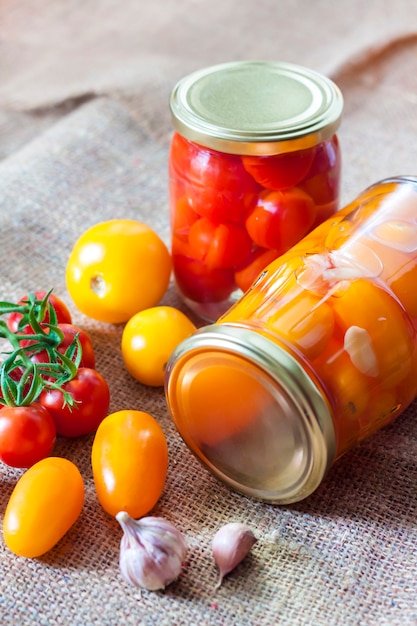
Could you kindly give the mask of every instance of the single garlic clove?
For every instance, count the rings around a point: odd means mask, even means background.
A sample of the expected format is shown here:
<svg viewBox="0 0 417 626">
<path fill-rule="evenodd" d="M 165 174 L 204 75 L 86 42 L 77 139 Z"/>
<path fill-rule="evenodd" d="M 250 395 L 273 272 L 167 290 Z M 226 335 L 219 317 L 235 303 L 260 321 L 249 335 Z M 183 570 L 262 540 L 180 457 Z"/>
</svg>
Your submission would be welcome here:
<svg viewBox="0 0 417 626">
<path fill-rule="evenodd" d="M 248 554 L 251 550 L 257 539 L 251 529 L 244 524 L 239 522 L 231 522 L 221 527 L 214 536 L 212 542 L 212 550 L 214 558 L 219 570 L 219 579 L 216 588 L 221 586 L 224 576 L 233 570 Z"/>
<path fill-rule="evenodd" d="M 379 370 L 377 358 L 373 347 L 371 338 L 366 329 L 356 326 L 351 326 L 345 331 L 344 342 L 344 349 L 348 354 L 354 366 L 362 373 L 369 376 L 374 377 L 378 376 Z"/>
<path fill-rule="evenodd" d="M 149 516 L 136 520 L 130 517 L 125 511 L 117 513 L 116 518 L 124 532 L 121 542 L 119 563 L 121 573 L 126 580 L 133 585 L 150 590 L 159 590 L 164 588 L 179 577 L 187 552 L 187 546 L 184 538 L 180 531 L 170 522 L 164 518 Z"/>
</svg>

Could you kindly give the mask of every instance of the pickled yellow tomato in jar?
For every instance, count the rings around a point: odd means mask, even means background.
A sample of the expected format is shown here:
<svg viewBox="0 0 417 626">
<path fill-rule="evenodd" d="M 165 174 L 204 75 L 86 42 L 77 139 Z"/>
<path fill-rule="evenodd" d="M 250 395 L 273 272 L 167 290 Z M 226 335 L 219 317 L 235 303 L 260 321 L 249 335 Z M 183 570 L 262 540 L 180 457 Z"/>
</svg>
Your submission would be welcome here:
<svg viewBox="0 0 417 626">
<path fill-rule="evenodd" d="M 191 449 L 217 477 L 240 492 L 269 502 L 284 503 L 300 500 L 312 493 L 324 479 L 332 464 L 352 447 L 395 419 L 417 397 L 417 248 L 417 177 L 402 176 L 382 181 L 367 189 L 349 205 L 317 227 L 291 248 L 264 268 L 249 290 L 213 324 L 204 327 L 178 347 L 167 366 L 166 393 L 169 410 L 179 431 Z M 217 437 L 196 436 L 218 420 Z M 202 373 L 207 384 L 198 385 Z"/>
</svg>

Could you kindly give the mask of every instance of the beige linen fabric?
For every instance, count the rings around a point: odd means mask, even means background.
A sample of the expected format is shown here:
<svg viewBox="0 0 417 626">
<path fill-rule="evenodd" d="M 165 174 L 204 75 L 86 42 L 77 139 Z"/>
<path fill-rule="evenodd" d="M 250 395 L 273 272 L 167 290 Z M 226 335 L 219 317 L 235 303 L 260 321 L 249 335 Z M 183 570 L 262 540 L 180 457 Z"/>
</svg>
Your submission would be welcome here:
<svg viewBox="0 0 417 626">
<path fill-rule="evenodd" d="M 50 553 L 37 560 L 14 557 L 0 541 L 0 622 L 18 626 L 61 624 L 75 626 L 99 625 L 224 626 L 373 626 L 417 624 L 417 506 L 417 403 L 395 422 L 340 459 L 319 489 L 304 502 L 284 507 L 267 506 L 230 491 L 201 467 L 182 442 L 167 413 L 163 390 L 144 387 L 132 379 L 124 369 L 120 352 L 121 326 L 101 324 L 85 317 L 73 307 L 65 288 L 64 271 L 69 252 L 79 233 L 98 221 L 115 217 L 137 218 L 150 224 L 169 243 L 167 164 L 170 123 L 167 101 L 176 79 L 194 69 L 211 63 L 242 58 L 271 58 L 301 63 L 329 74 L 341 87 L 347 104 L 340 136 L 343 152 L 343 204 L 352 199 L 365 187 L 388 175 L 417 173 L 417 3 L 409 1 L 332 2 L 299 0 L 207 3 L 197 0 L 168 0 L 159 3 L 102 1 L 62 2 L 3 0 L 0 6 L 0 119 L 2 123 L 0 154 L 0 299 L 14 299 L 36 288 L 53 290 L 70 305 L 74 320 L 91 334 L 97 354 L 97 368 L 109 380 L 112 410 L 136 408 L 150 412 L 158 419 L 169 441 L 170 465 L 164 494 L 152 513 L 170 519 L 185 535 L 190 549 L 182 576 L 163 592 L 139 591 L 123 581 L 118 570 L 120 527 L 97 504 L 90 465 L 91 436 L 72 441 L 59 439 L 54 453 L 72 459 L 82 471 L 86 488 L 85 506 L 79 521 Z M 250 556 L 215 590 L 217 575 L 209 544 L 216 529 L 227 521 L 242 521 L 250 525 L 259 539 Z M 0 517 L 20 471 L 0 467 Z M 172 285 L 162 302 L 184 309 Z"/>
</svg>

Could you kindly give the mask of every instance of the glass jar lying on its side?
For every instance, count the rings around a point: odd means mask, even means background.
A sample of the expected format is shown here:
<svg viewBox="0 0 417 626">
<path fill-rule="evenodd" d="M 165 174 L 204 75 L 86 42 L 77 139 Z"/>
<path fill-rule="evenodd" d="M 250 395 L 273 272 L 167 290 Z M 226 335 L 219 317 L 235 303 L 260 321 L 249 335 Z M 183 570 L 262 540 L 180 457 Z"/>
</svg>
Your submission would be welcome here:
<svg viewBox="0 0 417 626">
<path fill-rule="evenodd" d="M 202 328 L 178 347 L 167 365 L 166 394 L 169 410 L 181 435 L 190 448 L 215 475 L 240 492 L 269 502 L 288 503 L 303 499 L 317 488 L 334 462 L 350 448 L 393 420 L 407 408 L 417 393 L 417 177 L 398 177 L 380 182 L 365 190 L 356 200 L 323 223 L 283 255 L 267 266 L 244 296 L 215 323 Z"/>
<path fill-rule="evenodd" d="M 190 308 L 204 319 L 214 322 L 248 288 L 260 271 L 338 209 L 341 161 L 339 145 L 336 131 L 340 123 L 343 106 L 342 94 L 334 83 L 316 72 L 292 64 L 259 62 L 237 62 L 207 68 L 182 79 L 174 90 L 171 99 L 171 109 L 175 131 L 171 143 L 169 164 L 173 270 L 179 291 Z"/>
</svg>

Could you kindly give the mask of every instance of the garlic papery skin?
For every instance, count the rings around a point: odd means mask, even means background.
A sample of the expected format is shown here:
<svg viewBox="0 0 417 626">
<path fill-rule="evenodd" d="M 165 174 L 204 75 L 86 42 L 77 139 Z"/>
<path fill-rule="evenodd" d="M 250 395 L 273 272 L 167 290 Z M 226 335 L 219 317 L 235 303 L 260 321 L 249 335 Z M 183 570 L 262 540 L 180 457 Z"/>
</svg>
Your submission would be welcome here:
<svg viewBox="0 0 417 626">
<path fill-rule="evenodd" d="M 137 520 L 130 517 L 125 511 L 117 513 L 116 518 L 124 532 L 120 545 L 120 552 L 119 565 L 122 576 L 131 584 L 151 591 L 163 589 L 177 578 L 181 572 L 188 548 L 182 533 L 169 521 L 161 517 L 148 516 Z"/>
<path fill-rule="evenodd" d="M 252 530 L 242 523 L 238 522 L 231 522 L 222 526 L 215 534 L 212 541 L 212 550 L 214 559 L 219 570 L 219 579 L 217 583 L 216 588 L 221 586 L 224 576 L 233 570 L 248 554 L 257 540 Z"/>
</svg>

